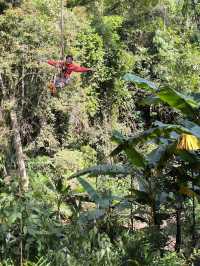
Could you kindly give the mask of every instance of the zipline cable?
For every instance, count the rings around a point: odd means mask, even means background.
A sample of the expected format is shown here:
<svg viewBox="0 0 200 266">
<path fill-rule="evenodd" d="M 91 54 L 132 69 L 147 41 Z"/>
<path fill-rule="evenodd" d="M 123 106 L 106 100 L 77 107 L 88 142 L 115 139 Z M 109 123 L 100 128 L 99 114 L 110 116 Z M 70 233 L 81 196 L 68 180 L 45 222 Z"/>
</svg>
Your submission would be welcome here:
<svg viewBox="0 0 200 266">
<path fill-rule="evenodd" d="M 60 17 L 61 15 L 60 20 L 60 27 L 61 33 L 60 31 L 61 35 L 60 41 L 61 51 L 61 60 L 64 60 L 64 0 L 60 0 L 60 10 L 61 8 Z"/>
<path fill-rule="evenodd" d="M 63 61 L 64 61 L 64 0 L 60 0 L 60 23 L 59 21 L 60 27 L 60 60 Z M 58 78 L 63 80 L 64 76 L 63 68 L 58 67 L 57 70 L 57 74 L 55 74 L 53 78 L 53 82 L 50 83 L 49 88 L 52 94 L 55 95 L 56 91 L 56 82 Z M 65 0 L 66 2 L 68 1 L 66 0 Z"/>
</svg>

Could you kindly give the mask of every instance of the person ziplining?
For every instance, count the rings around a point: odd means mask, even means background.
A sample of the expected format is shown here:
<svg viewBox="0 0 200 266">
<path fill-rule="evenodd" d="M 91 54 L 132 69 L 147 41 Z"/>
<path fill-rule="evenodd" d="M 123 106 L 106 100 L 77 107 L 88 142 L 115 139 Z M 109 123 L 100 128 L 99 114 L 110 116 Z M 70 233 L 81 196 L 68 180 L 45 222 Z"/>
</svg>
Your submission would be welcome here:
<svg viewBox="0 0 200 266">
<path fill-rule="evenodd" d="M 93 70 L 93 69 L 77 65 L 73 63 L 73 56 L 71 55 L 67 55 L 65 59 L 65 60 L 60 61 L 52 60 L 48 60 L 47 62 L 48 64 L 58 68 L 60 69 L 60 75 L 55 77 L 55 79 L 54 80 L 50 82 L 49 87 L 50 90 L 53 95 L 57 94 L 56 93 L 57 88 L 62 88 L 68 85 L 70 81 L 70 77 L 73 72 L 82 72 L 80 73 L 88 72 L 92 72 Z"/>
<path fill-rule="evenodd" d="M 59 69 L 60 69 L 59 74 L 55 76 L 53 80 L 50 82 L 48 86 L 50 90 L 52 95 L 56 95 L 57 88 L 62 88 L 68 85 L 70 81 L 70 77 L 73 72 L 81 72 L 81 73 L 94 71 L 93 69 L 77 65 L 73 63 L 73 56 L 71 55 L 67 55 L 64 60 L 64 0 L 60 0 L 60 41 L 61 59 L 63 59 L 59 61 L 53 60 L 48 60 L 47 63 Z M 67 1 L 65 0 L 66 4 L 67 6 Z"/>
</svg>

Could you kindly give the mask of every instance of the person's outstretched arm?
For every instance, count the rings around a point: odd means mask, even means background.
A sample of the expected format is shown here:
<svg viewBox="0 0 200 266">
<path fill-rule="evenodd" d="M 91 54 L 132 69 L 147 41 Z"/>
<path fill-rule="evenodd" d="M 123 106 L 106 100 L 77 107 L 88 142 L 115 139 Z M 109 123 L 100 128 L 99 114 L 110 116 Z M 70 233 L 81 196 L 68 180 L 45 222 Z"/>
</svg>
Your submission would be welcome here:
<svg viewBox="0 0 200 266">
<path fill-rule="evenodd" d="M 59 68 L 63 66 L 63 62 L 61 61 L 52 60 L 48 60 L 47 62 L 50 66 L 51 65 L 55 67 L 59 67 Z"/>
<path fill-rule="evenodd" d="M 80 73 L 88 72 L 92 71 L 92 69 L 90 68 L 85 67 L 81 66 L 79 66 L 74 64 L 69 68 L 74 72 L 82 72 Z"/>
</svg>

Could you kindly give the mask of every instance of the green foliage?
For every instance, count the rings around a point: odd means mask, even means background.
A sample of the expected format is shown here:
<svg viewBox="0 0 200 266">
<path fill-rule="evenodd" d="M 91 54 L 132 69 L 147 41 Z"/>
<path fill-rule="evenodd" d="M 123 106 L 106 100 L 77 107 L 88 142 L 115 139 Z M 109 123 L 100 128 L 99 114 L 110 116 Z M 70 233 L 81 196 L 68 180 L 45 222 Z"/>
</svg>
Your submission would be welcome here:
<svg viewBox="0 0 200 266">
<path fill-rule="evenodd" d="M 53 239 L 59 238 L 61 231 L 61 227 L 55 224 L 57 220 L 49 218 L 54 214 L 53 209 L 47 207 L 46 203 L 40 203 L 33 199 L 31 193 L 27 194 L 25 198 L 20 198 L 19 196 L 13 197 L 7 193 L 3 193 L 1 197 L 1 222 L 1 246 L 6 240 L 7 246 L 5 251 L 4 249 L 2 256 L 7 257 L 5 256 L 15 259 L 15 248 L 19 245 L 20 241 L 19 233 L 20 233 L 25 245 L 25 252 L 31 259 L 40 254 L 44 254 L 44 251 Z M 49 242 L 46 247 L 45 243 Z M 27 237 L 28 241 L 26 242 Z M 48 241 L 46 241 L 48 237 Z"/>
<path fill-rule="evenodd" d="M 154 83 L 148 81 L 132 74 L 126 74 L 123 78 L 127 81 L 131 81 L 139 84 L 140 86 L 141 87 L 151 91 L 157 96 L 161 99 L 160 100 L 179 110 L 184 114 L 193 119 L 198 119 L 198 114 L 199 102 L 195 101 L 193 98 L 180 93 L 170 88 L 165 88 L 158 90 Z"/>
<path fill-rule="evenodd" d="M 185 261 L 183 257 L 179 256 L 175 253 L 172 252 L 167 254 L 162 258 L 160 258 L 154 261 L 152 265 L 166 266 L 170 265 L 168 266 L 177 266 L 184 265 Z"/>
<path fill-rule="evenodd" d="M 124 76 L 124 80 L 127 81 L 131 82 L 130 81 L 137 83 L 143 88 L 152 89 L 153 91 L 157 90 L 157 88 L 155 84 L 138 76 L 131 74 L 127 74 Z"/>
<path fill-rule="evenodd" d="M 153 252 L 152 248 L 148 240 L 143 233 L 137 233 L 130 237 L 131 238 L 128 237 L 125 241 L 125 255 L 123 259 L 122 265 L 135 265 L 133 266 L 140 265 L 150 265 L 152 264 L 154 255 Z"/>
<path fill-rule="evenodd" d="M 81 61 L 88 64 L 88 67 L 95 67 L 96 72 L 94 76 L 94 78 L 95 78 L 100 81 L 104 79 L 107 74 L 106 67 L 105 69 L 104 62 L 104 58 L 105 52 L 103 48 L 103 43 L 101 38 L 94 30 L 89 27 L 85 31 L 80 33 L 77 37 L 77 39 L 76 46 L 79 51 L 80 49 L 80 56 Z"/>
<path fill-rule="evenodd" d="M 199 67 L 200 63 L 199 44 L 199 4 L 194 1 L 151 0 L 133 1 L 99 0 L 95 1 L 83 0 L 64 1 L 64 33 L 65 53 L 72 53 L 77 63 L 93 68 L 96 72 L 80 75 L 74 74 L 70 85 L 59 91 L 57 97 L 51 98 L 46 85 L 58 71 L 47 65 L 46 59 L 60 59 L 60 0 L 9 1 L 0 0 L 0 99 L 1 105 L 0 116 L 0 182 L 0 265 L 19 265 L 21 258 L 25 265 L 58 265 L 184 265 L 184 259 L 173 252 L 165 252 L 168 247 L 167 237 L 175 237 L 174 213 L 180 210 L 176 207 L 183 203 L 184 210 L 181 221 L 183 241 L 181 246 L 190 252 L 196 246 L 190 235 L 198 236 L 199 184 L 199 151 L 176 151 L 177 140 L 181 133 L 185 133 L 200 137 L 199 108 Z M 25 157 L 26 166 L 30 181 L 30 191 L 22 196 L 18 190 L 18 175 L 10 128 L 9 112 L 14 108 L 16 110 Z M 198 263 L 198 252 L 193 254 L 188 263 Z M 143 222 L 147 228 L 139 230 L 134 229 Z M 117 146 L 110 140 L 114 128 L 113 139 Z M 82 179 L 85 174 L 91 178 Z M 19 250 L 22 245 L 22 258 Z"/>
<path fill-rule="evenodd" d="M 58 153 L 55 154 L 55 158 L 54 161 L 55 167 L 57 167 L 61 173 L 68 175 L 73 172 L 78 170 L 84 167 L 86 167 L 96 162 L 96 153 L 91 147 L 87 146 L 83 146 L 81 149 L 81 151 L 75 150 L 70 150 L 66 149 L 58 152 Z"/>
<path fill-rule="evenodd" d="M 104 41 L 105 44 L 112 49 L 119 49 L 120 41 L 120 37 L 117 31 L 122 27 L 123 19 L 123 17 L 117 16 L 104 16 L 103 15 L 102 20 L 99 24 L 99 25 L 97 29 L 103 37 Z"/>
</svg>

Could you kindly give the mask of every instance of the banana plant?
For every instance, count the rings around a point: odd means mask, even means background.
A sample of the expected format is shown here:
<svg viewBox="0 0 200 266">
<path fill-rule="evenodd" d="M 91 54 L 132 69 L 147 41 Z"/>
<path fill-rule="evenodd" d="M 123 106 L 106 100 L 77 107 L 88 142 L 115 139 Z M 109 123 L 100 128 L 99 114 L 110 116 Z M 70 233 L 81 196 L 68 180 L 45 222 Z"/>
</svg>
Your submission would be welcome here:
<svg viewBox="0 0 200 266">
<path fill-rule="evenodd" d="M 191 156 L 193 156 L 192 161 L 198 163 L 199 159 L 199 154 L 197 153 L 192 155 L 191 150 L 200 149 L 200 117 L 199 113 L 200 109 L 200 104 L 199 97 L 193 97 L 180 93 L 173 89 L 169 88 L 160 88 L 153 83 L 147 80 L 137 76 L 133 74 L 127 74 L 123 77 L 125 81 L 133 83 L 142 88 L 152 93 L 152 99 L 155 100 L 155 98 L 160 102 L 166 104 L 175 109 L 179 111 L 183 116 L 179 124 L 164 124 L 160 122 L 156 122 L 154 127 L 144 132 L 137 136 L 135 136 L 125 139 L 119 138 L 116 133 L 114 137 L 119 145 L 112 154 L 118 153 L 123 150 L 125 151 L 126 147 L 135 147 L 135 144 L 145 142 L 149 140 L 154 140 L 164 138 L 170 139 L 172 144 L 173 142 L 176 146 L 177 139 L 179 142 L 174 151 L 179 153 L 183 160 L 188 160 L 191 164 Z M 147 104 L 153 104 L 150 101 L 151 96 L 148 96 Z M 181 139 L 183 139 L 187 143 L 181 143 Z M 163 148 L 161 145 L 161 149 Z M 194 165 L 198 165 L 194 163 Z"/>
<path fill-rule="evenodd" d="M 192 197 L 193 201 L 193 227 L 192 225 L 193 244 L 195 245 L 194 241 L 195 229 L 195 196 L 199 201 L 199 197 L 198 193 L 200 187 L 196 186 L 196 192 L 194 183 L 198 183 L 197 178 L 198 177 L 194 178 L 194 170 L 198 170 L 196 171 L 199 172 L 199 162 L 200 158 L 199 154 L 194 151 L 200 149 L 200 117 L 199 113 L 200 109 L 200 104 L 199 97 L 192 97 L 182 94 L 171 88 L 158 88 L 155 84 L 137 76 L 133 74 L 127 74 L 124 76 L 124 80 L 131 82 L 144 89 L 147 90 L 153 94 L 152 96 L 148 96 L 147 98 L 143 100 L 143 104 L 147 104 L 148 105 L 162 103 L 167 104 L 181 113 L 183 117 L 178 125 L 166 125 L 159 122 L 156 124 L 162 132 L 162 136 L 165 136 L 171 132 L 171 140 L 176 146 L 174 153 L 182 160 L 182 165 L 185 161 L 189 165 L 191 176 L 186 180 L 192 182 L 192 190 L 185 181 L 185 184 L 179 184 L 179 194 L 190 197 Z M 177 215 L 177 225 L 176 250 L 179 251 L 180 249 L 181 237 L 181 228 L 180 221 L 181 211 L 178 207 L 176 211 Z M 133 144 L 133 140 L 129 139 L 119 144 L 114 153 L 124 150 L 125 146 Z M 159 132 L 155 127 L 147 132 L 146 138 L 153 138 L 152 132 Z M 178 134 L 178 138 L 175 139 L 179 139 L 177 146 L 175 141 L 172 136 Z M 183 174 L 181 179 L 179 177 L 179 183 L 183 178 Z M 180 200 L 180 195 L 176 198 Z M 161 151 L 163 148 L 161 145 Z"/>
<path fill-rule="evenodd" d="M 132 74 L 129 73 L 124 76 L 125 81 L 134 83 L 141 88 L 142 88 L 152 93 L 153 93 L 153 97 L 160 100 L 160 102 L 168 104 L 170 107 L 174 108 L 179 111 L 188 118 L 190 118 L 190 119 L 198 124 L 200 123 L 200 117 L 199 113 L 200 103 L 197 99 L 183 94 L 171 88 L 160 88 L 153 83 L 136 75 Z"/>
<path fill-rule="evenodd" d="M 192 176 L 188 174 L 188 170 L 191 168 L 199 170 L 200 155 L 194 151 L 181 150 L 177 149 L 178 145 L 178 140 L 177 136 L 173 136 L 166 134 L 165 143 L 163 140 L 164 136 L 159 134 L 161 130 L 155 130 L 153 135 L 151 130 L 147 130 L 149 134 L 142 133 L 141 135 L 129 139 L 121 136 L 115 133 L 114 138 L 118 143 L 119 145 L 112 153 L 112 155 L 116 155 L 121 152 L 125 152 L 129 161 L 134 162 L 136 158 L 130 158 L 130 156 L 135 156 L 131 153 L 131 149 L 136 149 L 136 145 L 144 142 L 144 140 L 156 140 L 160 145 L 145 158 L 145 166 L 143 169 L 142 175 L 145 179 L 147 184 L 146 189 L 142 191 L 132 189 L 133 195 L 130 196 L 137 202 L 150 207 L 152 224 L 159 226 L 162 220 L 167 218 L 166 213 L 162 214 L 159 213 L 159 205 L 165 203 L 169 200 L 169 194 L 173 192 L 173 198 L 171 199 L 172 207 L 174 207 L 176 212 L 176 222 L 177 226 L 176 241 L 176 251 L 179 252 L 181 247 L 181 229 L 182 227 L 181 222 L 182 208 L 184 199 L 189 197 L 193 199 L 193 205 L 194 207 L 194 198 L 200 199 L 199 194 L 200 188 L 197 184 L 194 188 L 194 180 Z M 195 209 L 193 208 L 193 238 L 194 240 L 195 216 Z M 177 161 L 182 166 L 177 169 L 177 163 Z M 160 183 L 155 179 L 161 177 Z M 160 184 L 163 189 L 158 189 Z M 141 137 L 145 135 L 145 139 Z M 155 175 L 151 175 L 153 171 Z M 192 186 L 189 185 L 192 181 Z M 170 179 L 170 174 L 172 179 Z M 166 174 L 162 173 L 166 172 Z"/>
</svg>

